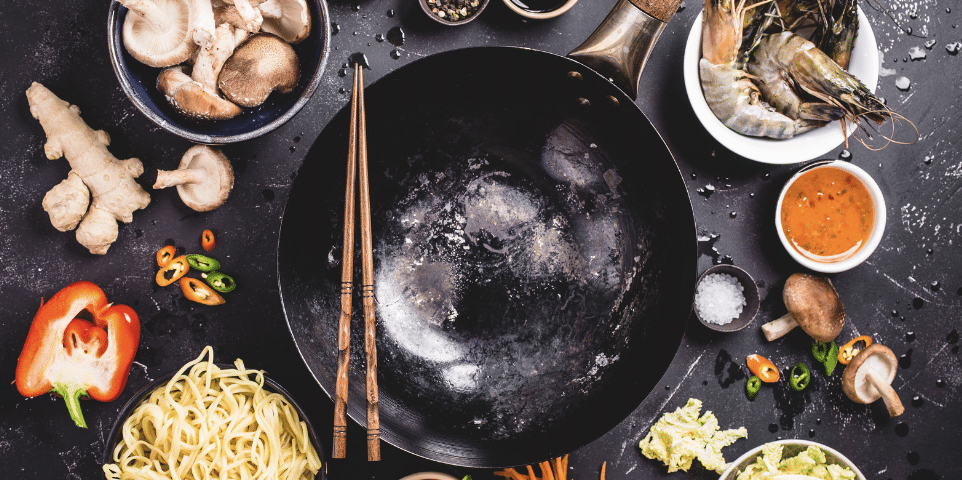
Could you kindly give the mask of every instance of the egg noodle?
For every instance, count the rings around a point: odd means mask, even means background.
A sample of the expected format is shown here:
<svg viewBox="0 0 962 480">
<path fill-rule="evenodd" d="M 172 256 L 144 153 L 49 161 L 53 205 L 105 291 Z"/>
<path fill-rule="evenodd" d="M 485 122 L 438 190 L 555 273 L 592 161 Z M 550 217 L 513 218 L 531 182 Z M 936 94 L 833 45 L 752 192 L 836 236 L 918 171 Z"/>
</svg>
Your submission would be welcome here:
<svg viewBox="0 0 962 480">
<path fill-rule="evenodd" d="M 235 361 L 235 369 L 221 369 L 213 363 L 213 349 L 208 345 L 198 358 L 182 367 L 167 384 L 154 390 L 131 414 L 123 424 L 122 437 L 113 451 L 112 463 L 102 466 L 107 480 L 127 480 L 276 479 L 280 480 L 313 479 L 322 463 L 310 440 L 306 423 L 300 420 L 297 411 L 281 394 L 264 390 L 264 371 L 246 369 L 241 359 Z"/>
</svg>

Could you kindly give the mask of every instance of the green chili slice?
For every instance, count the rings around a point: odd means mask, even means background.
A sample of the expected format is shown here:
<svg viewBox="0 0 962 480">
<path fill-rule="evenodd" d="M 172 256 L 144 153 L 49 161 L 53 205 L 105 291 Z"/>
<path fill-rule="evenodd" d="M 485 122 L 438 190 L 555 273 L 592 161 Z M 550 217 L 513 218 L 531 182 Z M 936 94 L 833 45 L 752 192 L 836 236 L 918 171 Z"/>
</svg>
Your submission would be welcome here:
<svg viewBox="0 0 962 480">
<path fill-rule="evenodd" d="M 216 271 L 206 273 L 203 275 L 207 283 L 215 290 L 222 293 L 229 293 L 235 289 L 237 285 L 233 278 L 228 275 Z"/>
<path fill-rule="evenodd" d="M 825 368 L 826 375 L 828 376 L 832 375 L 833 372 L 838 363 L 839 349 L 836 343 L 832 341 L 823 363 Z"/>
<path fill-rule="evenodd" d="M 824 363 L 831 346 L 831 343 L 822 342 L 812 339 L 812 354 L 817 362 Z"/>
<path fill-rule="evenodd" d="M 192 268 L 202 272 L 212 272 L 220 269 L 220 263 L 215 259 L 199 254 L 190 254 L 186 256 L 188 262 Z"/>
<path fill-rule="evenodd" d="M 750 401 L 754 401 L 757 397 L 759 393 L 762 383 L 761 379 L 759 377 L 752 375 L 748 380 L 746 384 L 746 395 Z"/>
<path fill-rule="evenodd" d="M 798 363 L 791 369 L 789 377 L 789 383 L 792 390 L 797 391 L 802 391 L 809 385 L 811 378 L 810 372 L 807 366 L 803 363 Z"/>
</svg>

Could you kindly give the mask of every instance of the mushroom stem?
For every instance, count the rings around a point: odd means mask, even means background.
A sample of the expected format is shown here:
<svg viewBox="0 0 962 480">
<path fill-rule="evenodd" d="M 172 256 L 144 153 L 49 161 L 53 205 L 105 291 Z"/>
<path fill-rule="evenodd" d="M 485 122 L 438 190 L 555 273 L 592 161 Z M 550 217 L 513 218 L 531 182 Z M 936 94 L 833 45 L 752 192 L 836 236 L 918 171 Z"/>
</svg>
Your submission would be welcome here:
<svg viewBox="0 0 962 480">
<path fill-rule="evenodd" d="M 876 374 L 870 370 L 864 373 L 866 380 L 877 390 L 886 406 L 890 417 L 896 417 L 904 413 L 905 409 L 898 395 L 892 387 Z"/>
<path fill-rule="evenodd" d="M 192 69 L 191 78 L 202 85 L 211 92 L 217 92 L 217 79 L 224 64 L 234 51 L 235 42 L 232 27 L 227 23 L 219 25 L 216 29 L 214 41 L 200 51 Z"/>
<path fill-rule="evenodd" d="M 790 313 L 763 325 L 761 328 L 767 340 L 770 341 L 780 338 L 788 333 L 793 329 L 799 325 Z"/>
<path fill-rule="evenodd" d="M 167 31 L 170 27 L 170 18 L 166 13 L 151 0 L 118 0 L 122 5 L 132 12 L 140 16 L 154 28 L 159 31 Z"/>
<path fill-rule="evenodd" d="M 205 47 L 212 43 L 215 39 L 215 20 L 211 0 L 189 0 L 190 16 L 190 23 L 189 30 L 192 41 L 201 47 Z"/>
<path fill-rule="evenodd" d="M 171 171 L 157 170 L 157 178 L 152 189 L 161 189 L 179 185 L 192 184 L 200 183 L 207 178 L 205 172 L 189 168 Z"/>
<path fill-rule="evenodd" d="M 259 32 L 263 18 L 260 10 L 255 8 L 254 7 L 249 0 L 228 0 L 224 3 L 232 4 L 236 8 L 237 14 L 242 21 L 242 25 L 238 26 L 252 33 Z"/>
</svg>

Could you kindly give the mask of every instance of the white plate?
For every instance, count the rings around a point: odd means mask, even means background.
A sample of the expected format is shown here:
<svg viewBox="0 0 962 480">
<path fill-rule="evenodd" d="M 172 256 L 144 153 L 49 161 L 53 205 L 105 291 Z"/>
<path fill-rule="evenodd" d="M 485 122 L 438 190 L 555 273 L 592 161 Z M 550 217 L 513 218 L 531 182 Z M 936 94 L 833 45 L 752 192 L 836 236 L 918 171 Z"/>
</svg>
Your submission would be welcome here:
<svg viewBox="0 0 962 480">
<path fill-rule="evenodd" d="M 702 21 L 702 13 L 698 13 L 687 41 L 683 65 L 685 86 L 693 109 L 698 119 L 709 133 L 720 143 L 733 152 L 749 159 L 770 164 L 791 164 L 814 159 L 832 150 L 845 140 L 840 124 L 835 122 L 789 139 L 781 140 L 744 136 L 731 130 L 717 119 L 706 102 L 700 85 L 698 63 L 700 56 Z M 874 93 L 877 86 L 880 66 L 876 40 L 870 24 L 860 6 L 858 12 L 859 30 L 856 38 L 848 71 L 856 77 Z M 849 136 L 855 128 L 847 128 Z"/>
</svg>

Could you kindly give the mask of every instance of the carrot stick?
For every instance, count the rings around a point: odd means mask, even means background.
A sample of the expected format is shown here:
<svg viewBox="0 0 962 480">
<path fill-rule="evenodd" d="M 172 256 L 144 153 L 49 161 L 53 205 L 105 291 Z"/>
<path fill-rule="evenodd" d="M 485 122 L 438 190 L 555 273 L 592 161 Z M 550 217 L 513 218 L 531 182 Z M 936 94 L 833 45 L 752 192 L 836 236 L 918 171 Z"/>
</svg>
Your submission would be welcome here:
<svg viewBox="0 0 962 480">
<path fill-rule="evenodd" d="M 601 465 L 600 480 L 605 480 L 605 474 L 606 466 L 606 462 L 603 462 L 602 467 Z"/>
<path fill-rule="evenodd" d="M 554 476 L 552 473 L 552 469 L 549 461 L 540 462 L 539 466 L 541 470 L 542 476 L 542 480 L 555 480 Z"/>
<path fill-rule="evenodd" d="M 495 475 L 511 479 L 512 480 L 528 480 L 521 474 L 512 468 L 510 468 L 503 470 L 494 472 Z"/>
</svg>

